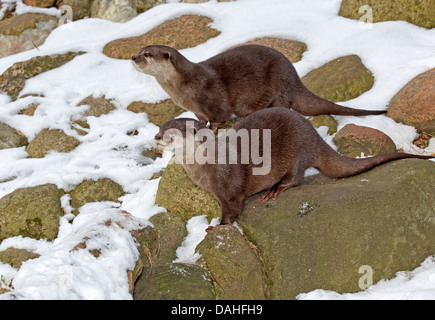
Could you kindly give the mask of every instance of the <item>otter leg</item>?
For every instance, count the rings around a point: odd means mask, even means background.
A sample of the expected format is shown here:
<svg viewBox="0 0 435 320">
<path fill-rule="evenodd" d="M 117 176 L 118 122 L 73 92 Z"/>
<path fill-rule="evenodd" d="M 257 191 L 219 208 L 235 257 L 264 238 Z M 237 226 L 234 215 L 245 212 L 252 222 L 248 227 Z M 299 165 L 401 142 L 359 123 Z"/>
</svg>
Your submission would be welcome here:
<svg viewBox="0 0 435 320">
<path fill-rule="evenodd" d="M 259 202 L 266 202 L 271 199 L 276 201 L 276 196 L 280 193 L 290 188 L 297 186 L 302 182 L 304 175 L 304 170 L 297 170 L 296 174 L 288 173 L 282 178 L 280 182 L 273 187 L 268 191 L 263 194 L 259 199 Z"/>
<path fill-rule="evenodd" d="M 226 199 L 220 202 L 222 210 L 222 212 L 221 225 L 225 225 L 232 224 L 237 219 L 240 214 L 242 210 L 243 205 L 243 201 L 244 199 L 240 197 L 233 199 Z"/>
</svg>

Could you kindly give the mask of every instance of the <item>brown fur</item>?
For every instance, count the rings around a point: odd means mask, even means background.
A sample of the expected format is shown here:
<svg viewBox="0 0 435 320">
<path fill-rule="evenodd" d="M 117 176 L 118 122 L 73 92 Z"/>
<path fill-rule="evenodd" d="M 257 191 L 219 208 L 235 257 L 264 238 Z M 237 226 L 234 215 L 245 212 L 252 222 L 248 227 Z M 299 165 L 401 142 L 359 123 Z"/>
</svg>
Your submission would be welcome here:
<svg viewBox="0 0 435 320">
<path fill-rule="evenodd" d="M 362 159 L 348 158 L 337 153 L 322 139 L 310 123 L 298 113 L 284 108 L 271 108 L 251 114 L 233 128 L 237 131 L 244 129 L 261 129 L 271 129 L 271 169 L 268 175 L 260 176 L 252 175 L 253 164 L 190 164 L 182 163 L 189 176 L 196 184 L 214 194 L 222 207 L 222 215 L 221 224 L 230 224 L 234 222 L 241 212 L 244 201 L 250 196 L 265 190 L 270 190 L 261 197 L 260 201 L 266 201 L 287 189 L 297 186 L 302 182 L 305 170 L 311 167 L 315 167 L 326 176 L 333 178 L 344 178 L 364 172 L 378 165 L 397 159 L 410 158 L 429 159 L 434 157 L 421 156 L 403 153 L 393 153 Z M 162 126 L 155 138 L 158 145 L 166 147 L 168 142 L 163 141 L 166 132 L 174 128 L 179 130 L 184 134 L 186 130 L 186 123 L 193 119 L 177 119 L 168 122 Z M 206 128 L 196 120 L 194 123 L 195 131 Z M 225 139 L 225 134 L 216 140 Z M 194 147 L 197 148 L 202 144 L 198 143 Z"/>
<path fill-rule="evenodd" d="M 322 114 L 351 115 L 357 116 L 382 114 L 387 111 L 379 111 L 361 110 L 344 107 L 314 95 L 304 86 L 291 62 L 281 53 L 271 48 L 257 45 L 248 45 L 235 48 L 199 63 L 192 63 L 174 49 L 166 46 L 147 46 L 131 58 L 136 69 L 147 74 L 154 76 L 162 87 L 179 106 L 196 114 L 201 123 L 205 124 L 209 121 L 212 129 L 215 131 L 229 121 L 232 115 L 244 116 L 262 109 L 279 106 L 290 108 L 306 116 L 312 116 Z"/>
</svg>

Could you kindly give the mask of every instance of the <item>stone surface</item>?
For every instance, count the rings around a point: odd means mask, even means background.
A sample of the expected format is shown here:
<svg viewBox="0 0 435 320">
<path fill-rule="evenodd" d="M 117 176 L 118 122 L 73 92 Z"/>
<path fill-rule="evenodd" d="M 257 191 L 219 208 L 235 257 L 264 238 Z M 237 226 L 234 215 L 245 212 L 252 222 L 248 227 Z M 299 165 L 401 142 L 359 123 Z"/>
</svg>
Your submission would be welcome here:
<svg viewBox="0 0 435 320">
<path fill-rule="evenodd" d="M 209 232 L 203 241 L 198 245 L 197 249 L 202 256 L 205 264 L 211 275 L 216 289 L 218 299 L 225 300 L 260 300 L 265 299 L 265 295 L 264 291 L 265 281 L 263 275 L 263 267 L 260 259 L 236 227 L 230 226 L 218 226 Z"/>
<path fill-rule="evenodd" d="M 338 127 L 338 123 L 332 116 L 328 115 L 320 115 L 312 117 L 308 119 L 313 126 L 317 128 L 324 126 L 328 127 L 328 135 L 332 135 L 337 132 Z"/>
<path fill-rule="evenodd" d="M 360 58 L 356 55 L 351 55 L 342 57 L 329 62 L 323 66 L 311 71 L 301 79 L 302 81 L 309 90 L 315 94 L 325 99 L 335 102 L 351 100 L 359 96 L 363 93 L 371 89 L 374 83 L 374 78 L 370 71 L 364 66 Z"/>
<path fill-rule="evenodd" d="M 15 129 L 5 124 L 1 123 L 0 124 L 0 150 L 9 148 L 13 148 L 25 146 L 28 144 L 27 138 L 22 134 L 21 134 Z"/>
<path fill-rule="evenodd" d="M 361 175 L 345 179 L 335 180 L 317 176 L 306 179 L 303 185 L 280 194 L 275 202 L 259 203 L 256 196 L 248 201 L 238 222 L 248 236 L 258 248 L 268 270 L 269 286 L 272 299 L 294 299 L 298 294 L 318 289 L 332 290 L 340 293 L 360 291 L 359 280 L 363 275 L 358 272 L 361 266 L 368 265 L 374 270 L 374 284 L 383 279 L 395 278 L 396 272 L 415 269 L 429 256 L 434 254 L 435 232 L 435 195 L 432 188 L 435 183 L 435 163 L 422 160 L 408 159 L 394 162 L 381 166 Z"/>
<path fill-rule="evenodd" d="M 91 202 L 110 201 L 118 202 L 118 198 L 124 195 L 125 192 L 121 186 L 115 182 L 107 178 L 103 178 L 96 181 L 92 180 L 87 180 L 83 182 L 76 188 L 71 192 L 71 207 L 77 210 L 82 206 L 86 204 Z"/>
<path fill-rule="evenodd" d="M 209 220 L 221 216 L 221 209 L 218 201 L 212 194 L 197 186 L 193 183 L 181 165 L 172 163 L 168 165 L 161 178 L 156 197 L 156 204 L 165 208 L 169 211 L 180 215 L 183 219 L 187 220 L 195 216 L 203 215 L 207 215 Z"/>
<path fill-rule="evenodd" d="M 56 28 L 58 24 L 58 18 L 42 14 L 34 13 L 30 13 L 11 17 L 0 21 L 0 58 L 35 48 L 43 44 L 45 40 L 54 28 Z"/>
<path fill-rule="evenodd" d="M 59 217 L 64 214 L 63 210 L 61 206 L 60 198 L 64 193 L 54 185 L 49 184 L 33 187 L 18 189 L 0 199 L 0 241 L 6 238 L 20 235 L 37 239 L 44 239 L 53 240 L 57 235 L 59 227 Z"/>
<path fill-rule="evenodd" d="M 137 113 L 147 113 L 148 119 L 159 127 L 178 116 L 185 111 L 185 110 L 176 105 L 171 99 L 170 99 L 154 104 L 150 103 L 146 103 L 138 101 L 131 103 L 127 108 L 127 110 Z"/>
<path fill-rule="evenodd" d="M 146 46 L 156 44 L 164 45 L 173 47 L 178 50 L 196 46 L 206 41 L 219 35 L 219 31 L 213 29 L 208 25 L 213 22 L 210 18 L 194 15 L 185 15 L 180 17 L 167 21 L 156 27 L 143 35 L 137 37 L 118 39 L 108 43 L 103 49 L 103 53 L 110 57 L 120 59 L 131 59 L 132 55 L 136 54 L 140 49 Z"/>
<path fill-rule="evenodd" d="M 121 23 L 126 22 L 137 16 L 137 12 L 136 5 L 135 1 L 129 0 L 95 0 L 91 7 L 91 18 L 100 18 L 112 21 Z"/>
<path fill-rule="evenodd" d="M 307 50 L 307 44 L 297 41 L 279 38 L 271 38 L 267 37 L 265 38 L 261 38 L 255 39 L 243 44 L 246 45 L 253 44 L 267 46 L 279 51 L 285 55 L 293 64 L 301 60 L 304 52 Z"/>
<path fill-rule="evenodd" d="M 364 5 L 372 7 L 373 22 L 391 21 L 402 20 L 409 22 L 422 27 L 430 29 L 435 27 L 435 8 L 433 0 L 418 0 L 414 1 L 406 0 L 343 0 L 340 8 L 339 15 L 349 18 L 359 20 L 367 12 L 359 13 L 359 8 Z"/>
<path fill-rule="evenodd" d="M 4 251 L 0 251 L 0 261 L 7 264 L 11 265 L 14 268 L 18 269 L 21 267 L 22 263 L 28 260 L 38 258 L 40 255 L 23 249 L 9 248 Z"/>
<path fill-rule="evenodd" d="M 45 157 L 47 153 L 51 151 L 64 152 L 69 152 L 76 148 L 80 143 L 76 138 L 67 135 L 61 130 L 57 130 L 43 129 L 29 144 L 26 148 L 27 152 L 31 158 L 41 158 Z"/>
<path fill-rule="evenodd" d="M 354 125 L 355 124 L 348 124 L 337 133 L 333 140 L 337 147 L 337 151 L 342 154 L 349 157 L 360 157 L 362 152 L 366 156 L 371 156 L 394 152 L 396 151 L 396 146 L 391 138 L 379 130 L 367 127 Z"/>
<path fill-rule="evenodd" d="M 53 6 L 56 2 L 56 0 L 23 0 L 23 3 L 29 6 L 37 7 L 42 8 L 47 8 Z"/>
<path fill-rule="evenodd" d="M 0 91 L 7 92 L 14 102 L 17 99 L 22 89 L 24 88 L 26 80 L 42 73 L 59 67 L 70 61 L 77 56 L 82 54 L 85 52 L 69 52 L 64 54 L 56 54 L 45 56 L 38 56 L 25 61 L 15 63 L 0 76 Z"/>
<path fill-rule="evenodd" d="M 414 127 L 421 133 L 426 133 L 435 137 L 435 68 L 434 68 L 414 78 L 392 98 L 389 104 L 387 116 L 393 118 L 396 122 L 400 122 Z"/>
</svg>

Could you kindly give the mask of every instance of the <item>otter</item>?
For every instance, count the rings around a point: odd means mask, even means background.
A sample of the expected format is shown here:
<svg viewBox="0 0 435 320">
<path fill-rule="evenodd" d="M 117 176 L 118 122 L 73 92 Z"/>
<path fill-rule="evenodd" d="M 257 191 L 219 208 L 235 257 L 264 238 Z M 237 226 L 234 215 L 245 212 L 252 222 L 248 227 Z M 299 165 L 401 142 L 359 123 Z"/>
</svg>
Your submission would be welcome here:
<svg viewBox="0 0 435 320">
<path fill-rule="evenodd" d="M 196 120 L 183 118 L 169 121 L 162 126 L 155 138 L 158 148 L 183 150 L 176 153 L 185 170 L 194 183 L 212 193 L 220 203 L 222 211 L 221 225 L 232 224 L 240 215 L 244 201 L 250 196 L 266 190 L 259 200 L 265 202 L 271 199 L 276 199 L 277 195 L 287 189 L 298 186 L 303 180 L 305 170 L 311 167 L 317 168 L 321 173 L 331 178 L 344 178 L 360 174 L 381 164 L 394 160 L 406 158 L 430 159 L 435 157 L 415 155 L 404 153 L 392 153 L 361 159 L 349 158 L 339 154 L 325 142 L 310 123 L 300 114 L 292 110 L 280 107 L 261 110 L 249 115 L 239 123 L 231 130 L 217 138 L 211 130 Z M 259 168 L 259 163 L 254 163 L 251 158 L 243 164 L 239 161 L 234 164 L 223 161 L 212 161 L 218 159 L 221 145 L 226 146 L 224 160 L 228 160 L 227 155 L 237 151 L 238 158 L 242 159 L 241 147 L 237 141 L 237 148 L 232 150 L 227 142 L 229 134 L 237 133 L 237 137 L 242 137 L 243 130 L 252 141 L 258 141 L 259 154 L 267 149 L 270 154 L 270 165 L 268 171 L 257 174 L 252 170 Z M 196 156 L 188 162 L 184 154 L 188 153 L 188 148 L 192 148 Z M 199 158 L 206 156 L 210 161 L 199 163 Z M 210 146 L 214 145 L 216 149 L 204 148 L 206 142 Z M 189 134 L 192 134 L 193 141 L 188 141 Z M 254 140 L 254 133 L 259 133 L 259 137 Z M 269 133 L 269 139 L 264 139 L 265 133 Z M 255 151 L 251 147 L 251 154 Z"/>
<path fill-rule="evenodd" d="M 172 47 L 153 45 L 141 49 L 137 54 L 132 56 L 132 64 L 139 71 L 149 75 L 154 76 L 163 89 L 167 92 L 175 103 L 184 109 L 192 111 L 198 118 L 202 124 L 210 123 L 210 127 L 214 132 L 228 122 L 234 114 L 242 117 L 262 109 L 278 106 L 290 108 L 306 116 L 313 116 L 323 114 L 348 115 L 359 116 L 385 114 L 385 110 L 380 111 L 362 110 L 344 107 L 317 96 L 308 90 L 302 82 L 291 62 L 281 53 L 269 47 L 257 45 L 245 45 L 229 50 L 200 63 L 192 63 Z"/>
</svg>

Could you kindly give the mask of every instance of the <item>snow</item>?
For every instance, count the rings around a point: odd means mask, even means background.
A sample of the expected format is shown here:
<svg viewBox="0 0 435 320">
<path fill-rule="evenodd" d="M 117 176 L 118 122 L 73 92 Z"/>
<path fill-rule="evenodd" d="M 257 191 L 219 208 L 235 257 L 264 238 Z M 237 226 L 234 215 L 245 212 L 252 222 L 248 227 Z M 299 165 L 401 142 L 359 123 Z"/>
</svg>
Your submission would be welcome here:
<svg viewBox="0 0 435 320">
<path fill-rule="evenodd" d="M 58 238 L 51 242 L 20 237 L 6 239 L 0 245 L 0 252 L 10 247 L 21 248 L 40 254 L 39 258 L 25 262 L 19 270 L 0 262 L 1 287 L 13 287 L 13 292 L 0 295 L 2 299 L 131 299 L 128 289 L 127 271 L 132 269 L 138 257 L 136 245 L 128 231 L 147 224 L 150 217 L 166 209 L 154 205 L 159 180 L 150 180 L 153 174 L 165 168 L 171 157 L 171 153 L 165 153 L 163 158 L 153 161 L 142 156 L 142 151 L 151 146 L 158 127 L 149 122 L 146 115 L 129 112 L 125 108 L 133 101 L 158 102 L 168 97 L 153 78 L 137 73 L 129 62 L 109 58 L 102 54 L 103 45 L 115 39 L 140 35 L 167 20 L 185 14 L 206 15 L 214 20 L 213 27 L 221 31 L 221 35 L 194 48 L 186 49 L 181 52 L 192 61 L 204 60 L 233 46 L 258 37 L 281 37 L 305 42 L 309 47 L 302 60 L 294 65 L 300 76 L 338 57 L 356 53 L 375 76 L 374 88 L 362 95 L 341 105 L 367 109 L 383 109 L 397 91 L 418 74 L 435 67 L 435 29 L 429 30 L 404 22 L 385 22 L 363 27 L 356 21 L 337 16 L 341 0 L 239 0 L 220 4 L 215 1 L 199 4 L 170 3 L 156 7 L 123 24 L 97 19 L 85 19 L 56 28 L 39 48 L 0 59 L 0 75 L 15 62 L 27 60 L 35 56 L 78 51 L 87 52 L 63 66 L 29 79 L 21 94 L 38 93 L 44 97 L 28 97 L 12 102 L 6 94 L 0 94 L 0 121 L 20 130 L 30 141 L 44 128 L 61 129 L 81 142 L 80 146 L 68 154 L 52 152 L 43 159 L 29 159 L 24 148 L 0 150 L 0 185 L 0 198 L 20 188 L 52 183 L 67 191 L 74 189 L 82 180 L 107 177 L 122 185 L 127 194 L 120 199 L 122 204 L 106 202 L 84 205 L 75 219 L 71 212 L 68 195 L 62 197 L 62 204 L 67 214 L 61 218 Z M 401 273 L 393 280 L 380 282 L 364 292 L 344 295 L 319 289 L 309 293 L 301 293 L 299 299 L 435 299 L 435 261 L 429 257 L 420 267 L 409 273 Z M 396 123 L 386 116 L 336 117 L 340 128 L 349 123 L 376 128 L 388 134 L 398 147 L 409 153 L 435 154 L 435 139 L 431 140 L 429 147 L 423 152 L 412 144 L 417 134 L 414 128 Z M 79 136 L 70 125 L 82 116 L 88 107 L 75 105 L 89 95 L 102 96 L 113 100 L 116 110 L 97 118 L 89 117 L 90 128 L 86 136 Z M 177 252 L 177 262 L 194 263 L 198 257 L 195 248 L 205 235 L 204 229 L 210 224 L 205 217 L 195 217 L 188 222 L 188 235 Z M 53 9 L 37 9 L 26 6 L 18 0 L 18 13 L 39 12 L 60 16 L 59 12 Z M 20 110 L 33 102 L 40 103 L 33 118 L 18 114 Z M 86 238 L 88 249 L 98 248 L 101 253 L 98 259 L 87 250 L 71 250 Z M 327 136 L 325 128 L 320 128 L 319 133 L 332 145 L 332 137 Z M 128 211 L 132 216 L 122 214 L 122 210 Z M 109 219 L 113 222 L 109 227 L 105 223 Z M 138 135 L 127 135 L 136 130 Z M 191 112 L 182 116 L 192 116 Z"/>
</svg>

